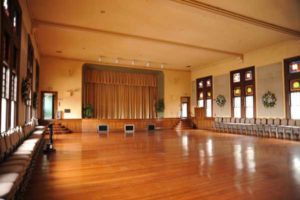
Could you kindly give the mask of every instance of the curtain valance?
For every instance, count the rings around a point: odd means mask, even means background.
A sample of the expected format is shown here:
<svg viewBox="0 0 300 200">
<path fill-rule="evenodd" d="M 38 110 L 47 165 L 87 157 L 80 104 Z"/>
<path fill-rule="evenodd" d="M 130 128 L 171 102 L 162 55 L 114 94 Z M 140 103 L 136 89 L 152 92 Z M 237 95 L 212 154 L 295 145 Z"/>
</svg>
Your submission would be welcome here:
<svg viewBox="0 0 300 200">
<path fill-rule="evenodd" d="M 119 85 L 138 86 L 157 87 L 157 75 L 153 74 L 128 73 L 128 72 L 107 71 L 94 69 L 87 69 L 84 74 L 85 74 L 85 83 L 107 84 L 112 85 Z"/>
</svg>

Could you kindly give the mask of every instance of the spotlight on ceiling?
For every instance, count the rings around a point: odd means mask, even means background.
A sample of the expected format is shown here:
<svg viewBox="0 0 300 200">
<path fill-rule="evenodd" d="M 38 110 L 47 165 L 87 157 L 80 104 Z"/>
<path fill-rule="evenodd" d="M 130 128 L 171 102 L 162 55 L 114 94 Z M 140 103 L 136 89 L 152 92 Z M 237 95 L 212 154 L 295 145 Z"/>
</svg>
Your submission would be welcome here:
<svg viewBox="0 0 300 200">
<path fill-rule="evenodd" d="M 99 63 L 100 62 L 102 62 L 102 57 L 100 55 L 98 58 Z"/>
<path fill-rule="evenodd" d="M 160 66 L 161 70 L 162 69 L 164 68 L 164 64 L 162 63 Z"/>
<path fill-rule="evenodd" d="M 117 63 L 119 63 L 119 59 L 117 58 L 116 57 L 115 63 L 119 64 Z"/>
<path fill-rule="evenodd" d="M 132 60 L 131 64 L 134 65 L 135 65 L 135 60 Z"/>
<path fill-rule="evenodd" d="M 147 62 L 146 65 L 148 68 L 150 66 L 150 62 Z"/>
</svg>

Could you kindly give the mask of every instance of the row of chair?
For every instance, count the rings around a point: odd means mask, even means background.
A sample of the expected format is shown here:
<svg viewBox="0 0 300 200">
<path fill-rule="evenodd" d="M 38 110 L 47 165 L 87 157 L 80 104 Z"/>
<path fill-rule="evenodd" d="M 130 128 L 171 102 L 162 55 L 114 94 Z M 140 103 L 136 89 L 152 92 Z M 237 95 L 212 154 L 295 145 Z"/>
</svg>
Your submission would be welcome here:
<svg viewBox="0 0 300 200">
<path fill-rule="evenodd" d="M 35 126 L 36 123 L 32 122 L 23 127 L 18 127 L 10 131 L 0 135 L 0 199 L 14 199 L 17 193 L 23 189 L 27 182 L 32 170 L 34 163 L 39 151 L 43 145 L 44 139 L 45 127 L 41 126 Z"/>
<path fill-rule="evenodd" d="M 258 119 L 252 119 L 224 118 L 216 117 L 212 127 L 217 131 L 222 132 L 236 133 L 238 134 L 253 135 L 267 137 L 272 137 L 285 139 L 298 140 L 300 139 L 300 120 L 284 119 L 264 119 L 266 118 Z"/>
</svg>

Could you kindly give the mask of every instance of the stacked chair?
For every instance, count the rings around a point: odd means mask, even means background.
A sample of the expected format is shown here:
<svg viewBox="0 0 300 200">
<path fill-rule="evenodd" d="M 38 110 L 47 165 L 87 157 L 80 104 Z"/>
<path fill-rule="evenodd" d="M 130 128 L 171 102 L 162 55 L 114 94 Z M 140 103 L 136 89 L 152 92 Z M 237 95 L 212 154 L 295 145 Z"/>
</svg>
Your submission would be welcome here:
<svg viewBox="0 0 300 200">
<path fill-rule="evenodd" d="M 38 154 L 44 143 L 44 139 L 45 127 L 41 126 L 35 126 L 34 120 L 31 123 L 27 124 L 23 127 L 18 127 L 10 131 L 5 133 L 1 133 L 0 138 L 0 199 L 15 199 L 17 192 L 22 191 L 26 185 L 30 176 L 35 161 Z"/>
<path fill-rule="evenodd" d="M 283 139 L 300 140 L 300 120 L 284 119 L 268 119 L 264 118 L 250 119 L 229 118 L 223 117 L 225 118 L 216 117 L 213 124 L 213 129 L 218 132 L 222 132 L 238 134 L 250 135 L 264 137 L 273 137 Z"/>
</svg>

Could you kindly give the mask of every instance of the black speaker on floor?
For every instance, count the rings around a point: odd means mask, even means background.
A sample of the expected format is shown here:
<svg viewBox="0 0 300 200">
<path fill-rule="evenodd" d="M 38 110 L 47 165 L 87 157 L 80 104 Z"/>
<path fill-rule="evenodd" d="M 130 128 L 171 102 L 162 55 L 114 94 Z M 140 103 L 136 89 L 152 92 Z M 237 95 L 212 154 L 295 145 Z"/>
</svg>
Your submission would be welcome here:
<svg viewBox="0 0 300 200">
<path fill-rule="evenodd" d="M 124 130 L 125 134 L 131 134 L 135 132 L 135 128 L 134 124 L 125 124 L 124 126 Z"/>
<path fill-rule="evenodd" d="M 155 130 L 155 125 L 153 124 L 149 124 L 147 127 L 148 132 L 154 132 Z"/>
<path fill-rule="evenodd" d="M 98 133 L 101 134 L 107 134 L 109 131 L 109 126 L 106 124 L 100 124 L 98 127 Z"/>
</svg>

